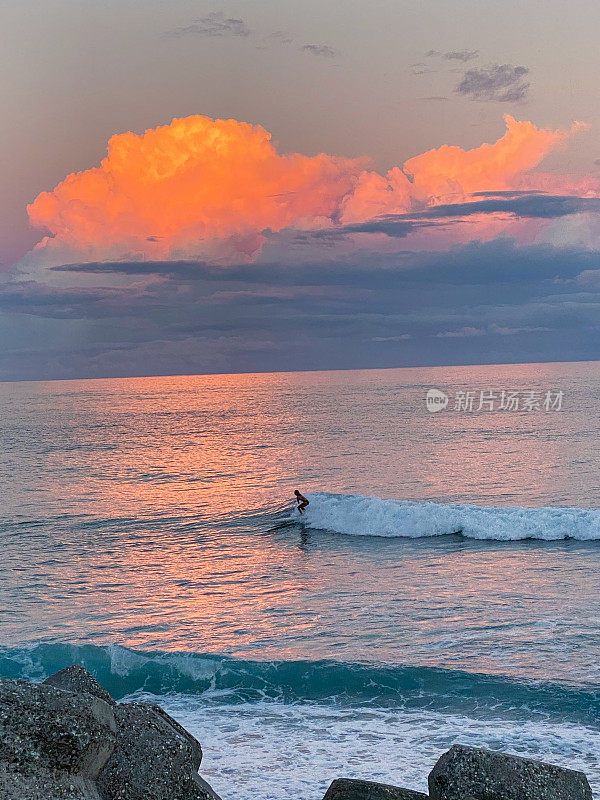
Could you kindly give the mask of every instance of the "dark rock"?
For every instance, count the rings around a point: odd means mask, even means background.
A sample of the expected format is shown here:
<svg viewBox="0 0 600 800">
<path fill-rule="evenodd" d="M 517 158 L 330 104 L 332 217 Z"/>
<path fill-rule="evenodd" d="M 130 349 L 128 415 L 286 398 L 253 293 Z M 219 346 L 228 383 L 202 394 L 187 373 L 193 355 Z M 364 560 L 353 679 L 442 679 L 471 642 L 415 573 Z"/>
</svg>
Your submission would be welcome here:
<svg viewBox="0 0 600 800">
<path fill-rule="evenodd" d="M 118 729 L 117 747 L 98 779 L 98 789 L 103 800 L 220 800 L 209 785 L 198 776 L 197 772 L 202 756 L 200 744 L 183 728 L 159 707 L 144 703 L 125 703 L 116 706 L 115 713 Z"/>
<path fill-rule="evenodd" d="M 427 795 L 422 793 L 393 786 L 379 783 L 362 780 L 341 778 L 334 780 L 324 796 L 324 800 L 427 800 Z"/>
<path fill-rule="evenodd" d="M 222 800 L 219 796 L 214 790 L 208 783 L 205 779 L 204 779 L 199 775 L 195 774 L 192 776 L 194 782 L 200 789 L 204 794 L 204 797 L 208 796 L 212 800 Z"/>
<path fill-rule="evenodd" d="M 487 750 L 459 745 L 454 745 L 448 752 L 441 756 L 429 776 L 429 793 L 432 800 L 592 800 L 591 788 L 584 773 L 525 758 Z"/>
<path fill-rule="evenodd" d="M 0 797 L 4 800 L 100 800 L 94 781 L 66 773 L 47 770 L 39 767 L 35 775 L 24 775 L 9 768 L 4 764 L 0 762 Z"/>
<path fill-rule="evenodd" d="M 94 782 L 112 753 L 116 740 L 116 729 L 113 709 L 104 701 L 89 695 L 77 695 L 47 686 L 3 679 L 0 683 L 0 797 L 4 800 L 27 800 L 57 798 L 73 798 L 91 800 L 98 797 Z"/>
<path fill-rule="evenodd" d="M 50 677 L 42 685 L 15 681 L 0 681 L 0 799 L 6 800 L 221 800 L 197 773 L 202 757 L 201 745 L 181 726 L 160 708 L 149 704 L 115 704 L 106 691 L 87 671 L 80 667 L 70 667 Z"/>
<path fill-rule="evenodd" d="M 109 693 L 85 668 L 76 665 L 72 665 L 48 677 L 44 682 L 45 685 L 50 685 L 60 689 L 77 693 L 82 693 L 89 694 L 103 700 L 111 705 L 117 705 Z"/>
</svg>

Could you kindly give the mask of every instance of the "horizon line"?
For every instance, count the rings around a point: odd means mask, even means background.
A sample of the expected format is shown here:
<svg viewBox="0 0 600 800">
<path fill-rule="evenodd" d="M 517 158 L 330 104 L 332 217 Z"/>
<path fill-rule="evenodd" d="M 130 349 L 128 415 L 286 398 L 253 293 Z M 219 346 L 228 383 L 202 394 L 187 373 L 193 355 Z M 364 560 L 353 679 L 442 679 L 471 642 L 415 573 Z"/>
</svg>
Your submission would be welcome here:
<svg viewBox="0 0 600 800">
<path fill-rule="evenodd" d="M 552 364 L 600 364 L 600 359 L 566 360 L 556 360 L 515 362 L 511 361 L 501 362 L 468 362 L 456 364 L 414 365 L 409 365 L 389 367 L 347 367 L 319 369 L 274 370 L 223 372 L 156 374 L 58 378 L 1 379 L 0 385 L 20 383 L 41 383 L 93 381 L 128 380 L 143 380 L 156 378 L 207 377 L 225 377 L 243 375 L 289 375 L 311 373 L 385 371 L 435 369 L 450 369 L 467 367 L 540 366 Z"/>
</svg>

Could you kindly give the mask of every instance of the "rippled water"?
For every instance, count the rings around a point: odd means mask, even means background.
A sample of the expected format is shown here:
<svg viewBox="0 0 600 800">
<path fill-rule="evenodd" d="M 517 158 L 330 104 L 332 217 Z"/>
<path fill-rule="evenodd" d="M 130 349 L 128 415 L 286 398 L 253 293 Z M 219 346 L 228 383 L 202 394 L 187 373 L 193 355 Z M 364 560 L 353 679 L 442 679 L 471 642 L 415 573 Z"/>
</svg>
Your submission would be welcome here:
<svg viewBox="0 0 600 800">
<path fill-rule="evenodd" d="M 531 753 L 585 768 L 600 789 L 599 728 L 594 710 L 600 688 L 600 512 L 598 508 L 600 376 L 597 363 L 0 384 L 2 459 L 0 471 L 2 561 L 0 565 L 1 675 L 39 677 L 72 661 L 85 663 L 121 696 L 150 692 L 200 737 L 205 750 L 204 773 L 226 798 L 273 797 L 317 798 L 330 779 L 341 774 L 404 782 L 419 788 L 437 755 L 455 739 Z M 424 394 L 434 386 L 453 396 L 460 390 L 564 391 L 562 411 L 427 412 Z M 292 512 L 292 490 L 298 486 L 312 501 L 304 521 Z M 268 789 L 261 783 L 261 770 L 276 767 Z"/>
</svg>

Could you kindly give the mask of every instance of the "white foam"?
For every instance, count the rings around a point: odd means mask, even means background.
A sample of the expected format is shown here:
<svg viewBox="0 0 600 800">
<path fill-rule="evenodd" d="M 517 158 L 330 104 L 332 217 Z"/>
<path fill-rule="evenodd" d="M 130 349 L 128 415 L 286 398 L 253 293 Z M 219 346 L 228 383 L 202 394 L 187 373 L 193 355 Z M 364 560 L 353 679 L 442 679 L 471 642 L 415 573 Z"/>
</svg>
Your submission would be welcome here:
<svg viewBox="0 0 600 800">
<path fill-rule="evenodd" d="M 420 538 L 461 532 L 463 536 L 475 539 L 506 540 L 538 539 L 543 540 L 559 540 L 569 538 L 585 541 L 600 540 L 600 509 L 565 507 L 487 507 L 467 504 L 457 505 L 426 502 L 387 500 L 371 496 L 316 493 L 309 495 L 310 504 L 303 517 L 303 523 L 311 528 L 328 530 L 342 534 L 370 536 Z"/>
<path fill-rule="evenodd" d="M 200 681 L 209 680 L 214 681 L 221 667 L 221 662 L 216 659 L 204 658 L 199 658 L 191 653 L 166 653 L 156 659 L 157 663 L 163 663 L 169 666 L 176 668 L 179 673 L 190 678 L 194 681 Z"/>
<path fill-rule="evenodd" d="M 146 699 L 159 703 L 200 741 L 205 753 L 200 772 L 221 796 L 234 800 L 252 800 L 258 796 L 267 800 L 320 800 L 335 777 L 355 777 L 426 791 L 427 776 L 437 758 L 455 742 L 497 749 L 531 757 L 585 771 L 596 793 L 600 788 L 600 731 L 577 724 L 518 720 L 483 720 L 438 712 L 347 708 L 309 703 L 294 705 L 272 702 L 232 705 L 207 702 L 205 698 L 182 695 L 158 697 L 136 695 L 135 700 Z"/>
<path fill-rule="evenodd" d="M 122 677 L 126 676 L 133 670 L 141 668 L 151 660 L 151 656 L 146 656 L 140 653 L 118 645 L 108 645 L 107 650 L 110 658 L 111 672 Z"/>
</svg>

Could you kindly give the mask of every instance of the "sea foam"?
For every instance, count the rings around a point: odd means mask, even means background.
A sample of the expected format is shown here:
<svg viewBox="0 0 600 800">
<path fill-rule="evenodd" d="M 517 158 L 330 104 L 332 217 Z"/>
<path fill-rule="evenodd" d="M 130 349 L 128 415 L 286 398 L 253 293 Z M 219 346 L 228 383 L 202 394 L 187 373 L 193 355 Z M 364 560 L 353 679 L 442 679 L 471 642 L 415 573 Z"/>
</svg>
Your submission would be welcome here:
<svg viewBox="0 0 600 800">
<path fill-rule="evenodd" d="M 315 493 L 308 495 L 310 503 L 302 519 L 304 525 L 314 529 L 320 529 L 349 535 L 416 538 L 456 534 L 472 539 L 510 541 L 528 539 L 549 540 L 574 539 L 584 541 L 600 540 L 600 509 L 567 507 L 490 507 L 467 504 L 451 504 L 385 499 L 373 496 Z"/>
<path fill-rule="evenodd" d="M 268 800 L 284 800 L 290 797 L 319 800 L 334 777 L 357 777 L 426 790 L 425 777 L 439 756 L 456 741 L 524 755 L 586 771 L 596 795 L 600 787 L 600 729 L 600 696 L 597 686 L 576 686 L 515 680 L 498 675 L 484 675 L 429 667 L 346 663 L 330 661 L 250 661 L 214 654 L 131 650 L 118 645 L 106 646 L 48 643 L 25 648 L 0 648 L 0 676 L 39 680 L 73 662 L 87 667 L 114 696 L 122 700 L 158 703 L 200 740 L 204 751 L 201 773 L 221 795 L 236 800 L 250 800 L 258 795 Z"/>
</svg>

